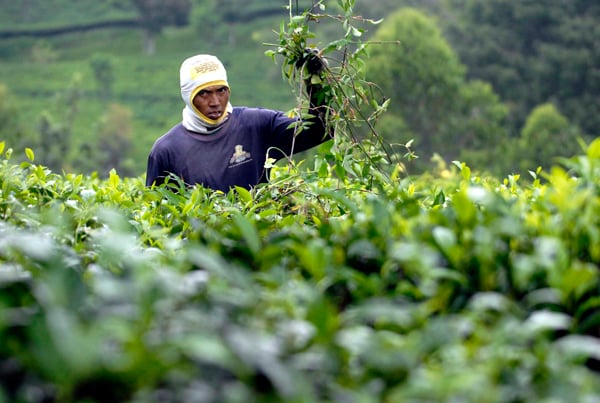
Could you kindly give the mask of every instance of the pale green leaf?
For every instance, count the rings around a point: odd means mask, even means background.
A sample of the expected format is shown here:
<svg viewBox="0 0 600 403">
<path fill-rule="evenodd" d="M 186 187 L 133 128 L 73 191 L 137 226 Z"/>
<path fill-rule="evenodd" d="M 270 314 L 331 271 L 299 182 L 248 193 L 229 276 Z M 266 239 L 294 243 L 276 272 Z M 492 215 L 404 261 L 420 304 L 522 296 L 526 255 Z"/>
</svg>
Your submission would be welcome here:
<svg viewBox="0 0 600 403">
<path fill-rule="evenodd" d="M 253 255 L 255 256 L 259 253 L 261 248 L 261 244 L 259 239 L 259 235 L 254 223 L 245 216 L 241 214 L 235 214 L 233 217 L 235 223 L 248 247 Z"/>
<path fill-rule="evenodd" d="M 595 139 L 594 139 L 590 145 L 589 145 L 587 150 L 587 154 L 589 158 L 600 158 L 600 137 L 599 137 Z"/>
<path fill-rule="evenodd" d="M 600 360 L 600 339 L 592 336 L 578 335 L 569 335 L 560 339 L 557 344 L 561 351 L 570 355 L 585 358 L 595 358 L 596 360 Z"/>
<path fill-rule="evenodd" d="M 250 203 L 253 201 L 252 194 L 245 188 L 239 186 L 235 186 L 235 189 L 239 196 L 241 201 L 245 203 Z"/>
<path fill-rule="evenodd" d="M 32 162 L 33 162 L 35 158 L 33 150 L 30 148 L 28 146 L 25 150 L 25 153 L 28 159 Z"/>
</svg>

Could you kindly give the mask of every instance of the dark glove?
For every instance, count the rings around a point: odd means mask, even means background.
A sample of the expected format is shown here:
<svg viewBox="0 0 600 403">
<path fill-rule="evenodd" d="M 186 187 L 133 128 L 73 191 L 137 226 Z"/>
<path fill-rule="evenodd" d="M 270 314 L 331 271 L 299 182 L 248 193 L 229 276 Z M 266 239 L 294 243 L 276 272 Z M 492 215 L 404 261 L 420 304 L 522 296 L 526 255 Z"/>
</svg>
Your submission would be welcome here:
<svg viewBox="0 0 600 403">
<path fill-rule="evenodd" d="M 325 106 L 329 104 L 331 99 L 330 87 L 325 83 L 325 77 L 324 73 L 328 67 L 327 60 L 320 56 L 320 51 L 316 48 L 305 48 L 303 53 L 296 63 L 296 67 L 299 71 L 303 71 L 305 89 L 308 97 L 312 113 L 319 116 L 324 121 Z"/>
<path fill-rule="evenodd" d="M 305 48 L 303 54 L 296 63 L 296 67 L 299 69 L 306 68 L 306 72 L 310 75 L 318 75 L 324 71 L 327 68 L 328 64 L 326 60 L 320 56 L 320 51 L 315 48 Z"/>
</svg>

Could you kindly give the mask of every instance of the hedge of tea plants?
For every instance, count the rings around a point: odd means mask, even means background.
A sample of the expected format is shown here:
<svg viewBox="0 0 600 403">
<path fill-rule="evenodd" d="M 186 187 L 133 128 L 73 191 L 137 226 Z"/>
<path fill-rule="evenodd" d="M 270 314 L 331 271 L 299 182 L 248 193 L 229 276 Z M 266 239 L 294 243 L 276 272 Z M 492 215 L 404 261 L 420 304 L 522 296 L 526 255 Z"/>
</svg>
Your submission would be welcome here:
<svg viewBox="0 0 600 403">
<path fill-rule="evenodd" d="M 28 162 L 12 164 L 10 148 L 0 152 L 0 402 L 277 402 L 461 402 L 594 401 L 600 400 L 600 141 L 593 142 L 582 154 L 547 172 L 533 172 L 529 181 L 515 176 L 499 179 L 474 175 L 466 164 L 456 162 L 439 174 L 379 176 L 355 161 L 346 165 L 348 172 L 361 172 L 341 179 L 324 157 L 315 159 L 313 168 L 273 167 L 271 182 L 249 190 L 238 188 L 226 194 L 172 182 L 171 186 L 146 189 L 141 178 L 120 178 L 114 170 L 108 179 L 55 172 L 34 163 L 33 151 L 27 150 Z"/>
</svg>

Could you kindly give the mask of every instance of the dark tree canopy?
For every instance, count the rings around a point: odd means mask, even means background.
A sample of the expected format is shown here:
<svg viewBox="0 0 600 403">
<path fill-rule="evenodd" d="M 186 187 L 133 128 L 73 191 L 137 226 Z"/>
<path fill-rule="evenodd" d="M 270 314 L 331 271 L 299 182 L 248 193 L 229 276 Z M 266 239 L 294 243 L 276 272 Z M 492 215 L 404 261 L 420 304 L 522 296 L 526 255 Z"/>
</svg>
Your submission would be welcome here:
<svg viewBox="0 0 600 403">
<path fill-rule="evenodd" d="M 597 39 L 600 35 L 600 3 L 583 0 L 566 1 L 554 0 L 525 0 L 521 1 L 505 0 L 448 0 L 457 17 L 447 29 L 450 40 L 463 62 L 468 66 L 470 76 L 490 82 L 505 101 L 513 105 L 513 115 L 516 125 L 522 125 L 526 117 L 535 106 L 547 102 L 553 102 L 575 123 L 589 134 L 597 134 L 600 126 L 600 103 L 595 101 L 600 91 L 600 46 Z"/>
</svg>

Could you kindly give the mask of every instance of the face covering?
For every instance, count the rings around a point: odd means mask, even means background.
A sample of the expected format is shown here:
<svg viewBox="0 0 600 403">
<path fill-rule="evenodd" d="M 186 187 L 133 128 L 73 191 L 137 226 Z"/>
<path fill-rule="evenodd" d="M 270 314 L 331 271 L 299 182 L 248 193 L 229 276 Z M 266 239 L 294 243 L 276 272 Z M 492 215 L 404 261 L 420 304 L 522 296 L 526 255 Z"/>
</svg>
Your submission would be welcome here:
<svg viewBox="0 0 600 403">
<path fill-rule="evenodd" d="M 185 128 L 191 131 L 206 134 L 215 132 L 228 118 L 232 110 L 232 105 L 228 103 L 224 114 L 216 121 L 205 116 L 194 106 L 192 101 L 198 92 L 207 87 L 218 85 L 229 87 L 225 68 L 217 57 L 210 55 L 197 55 L 184 60 L 180 69 L 180 82 L 182 99 L 186 103 L 182 113 L 182 123 Z"/>
</svg>

